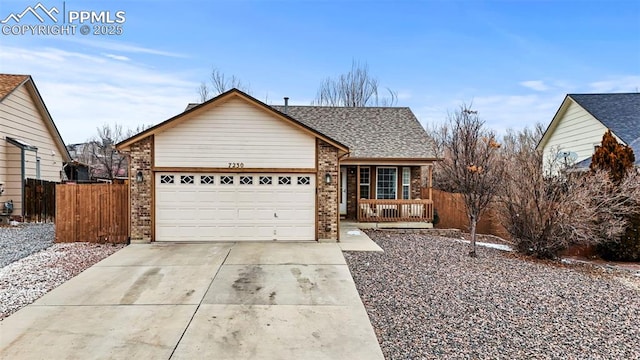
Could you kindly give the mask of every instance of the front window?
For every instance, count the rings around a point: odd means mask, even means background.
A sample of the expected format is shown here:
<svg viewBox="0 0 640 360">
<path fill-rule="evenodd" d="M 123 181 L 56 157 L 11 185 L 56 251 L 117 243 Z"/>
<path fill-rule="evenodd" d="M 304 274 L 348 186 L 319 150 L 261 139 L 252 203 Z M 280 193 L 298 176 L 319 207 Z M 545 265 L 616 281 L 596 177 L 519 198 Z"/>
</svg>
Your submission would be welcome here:
<svg viewBox="0 0 640 360">
<path fill-rule="evenodd" d="M 369 199 L 370 197 L 370 168 L 366 167 L 364 168 L 360 168 L 360 198 L 363 199 Z"/>
<path fill-rule="evenodd" d="M 402 172 L 402 199 L 410 199 L 410 184 L 411 172 L 409 167 L 403 167 Z"/>
<path fill-rule="evenodd" d="M 376 198 L 379 199 L 396 199 L 397 183 L 397 169 L 393 168 L 379 167 L 377 169 Z"/>
</svg>

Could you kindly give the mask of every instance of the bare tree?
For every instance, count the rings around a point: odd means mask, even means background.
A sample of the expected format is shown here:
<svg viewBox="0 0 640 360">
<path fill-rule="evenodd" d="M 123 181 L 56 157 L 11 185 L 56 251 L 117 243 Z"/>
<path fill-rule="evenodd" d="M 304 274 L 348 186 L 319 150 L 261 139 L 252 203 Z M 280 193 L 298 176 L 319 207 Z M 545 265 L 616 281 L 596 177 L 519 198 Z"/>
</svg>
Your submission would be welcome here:
<svg viewBox="0 0 640 360">
<path fill-rule="evenodd" d="M 198 92 L 201 102 L 204 102 L 212 98 L 233 88 L 236 88 L 247 93 L 251 93 L 249 85 L 245 84 L 237 77 L 235 75 L 227 76 L 217 68 L 213 68 L 209 78 L 210 84 L 209 86 L 203 81 L 198 88 Z"/>
<path fill-rule="evenodd" d="M 129 128 L 125 133 L 124 139 L 131 137 L 148 129 L 152 127 L 154 125 L 146 124 L 142 124 L 144 125 L 139 125 L 134 128 Z"/>
<path fill-rule="evenodd" d="M 500 145 L 495 139 L 495 134 L 484 128 L 484 122 L 478 116 L 477 112 L 463 104 L 458 111 L 449 115 L 448 122 L 441 126 L 434 137 L 434 150 L 437 156 L 443 159 L 438 165 L 437 169 L 439 176 L 450 179 L 450 185 L 453 192 L 462 193 L 469 222 L 469 227 L 471 235 L 471 247 L 469 255 L 476 257 L 476 227 L 483 213 L 499 191 L 503 172 L 499 154 Z"/>
<path fill-rule="evenodd" d="M 91 178 L 104 178 L 111 180 L 120 175 L 126 175 L 127 163 L 126 157 L 122 155 L 116 150 L 115 145 L 126 137 L 122 125 L 118 124 L 111 125 L 105 124 L 97 128 L 97 134 L 88 140 L 84 147 L 84 156 L 87 160 L 90 166 L 90 174 Z"/>
<path fill-rule="evenodd" d="M 112 125 L 105 124 L 97 128 L 97 134 L 88 140 L 83 147 L 80 161 L 89 164 L 90 168 L 90 175 L 92 179 L 102 178 L 112 180 L 119 176 L 127 176 L 128 164 L 126 156 L 118 151 L 115 147 L 116 144 L 125 139 L 145 130 L 151 126 L 147 125 L 140 125 L 133 129 L 129 129 L 125 131 L 121 124 L 116 124 Z"/>
<path fill-rule="evenodd" d="M 327 78 L 322 82 L 319 88 L 315 99 L 311 105 L 330 106 L 358 107 L 373 106 L 394 106 L 397 102 L 397 93 L 387 87 L 388 97 L 381 97 L 379 93 L 379 81 L 369 73 L 368 65 L 353 61 L 351 69 L 348 73 L 340 75 L 337 79 Z"/>
<path fill-rule="evenodd" d="M 198 89 L 199 98 L 201 103 L 206 101 L 212 97 L 210 94 L 209 88 L 205 82 L 201 82 L 201 83 Z"/>
</svg>

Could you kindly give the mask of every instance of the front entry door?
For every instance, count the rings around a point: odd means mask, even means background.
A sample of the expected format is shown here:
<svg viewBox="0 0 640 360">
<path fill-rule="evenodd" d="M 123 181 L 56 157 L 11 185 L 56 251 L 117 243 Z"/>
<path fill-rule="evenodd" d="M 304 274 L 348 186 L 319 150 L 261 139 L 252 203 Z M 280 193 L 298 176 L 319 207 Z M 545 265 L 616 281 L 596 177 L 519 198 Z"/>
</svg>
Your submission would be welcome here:
<svg viewBox="0 0 640 360">
<path fill-rule="evenodd" d="M 347 213 L 347 169 L 345 168 L 341 168 L 340 171 L 341 184 L 340 191 L 340 200 L 339 207 L 340 215 L 346 215 Z"/>
</svg>

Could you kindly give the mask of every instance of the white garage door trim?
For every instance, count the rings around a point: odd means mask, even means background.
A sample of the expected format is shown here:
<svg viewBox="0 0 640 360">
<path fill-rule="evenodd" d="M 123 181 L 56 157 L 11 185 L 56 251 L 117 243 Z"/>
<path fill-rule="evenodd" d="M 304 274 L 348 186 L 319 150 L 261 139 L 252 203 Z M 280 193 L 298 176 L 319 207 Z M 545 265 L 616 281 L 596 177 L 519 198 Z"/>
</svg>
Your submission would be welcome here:
<svg viewBox="0 0 640 360">
<path fill-rule="evenodd" d="M 273 173 L 269 174 L 239 173 L 170 173 L 160 172 L 155 174 L 155 241 L 271 241 L 275 240 L 296 241 L 315 240 L 315 199 L 316 179 L 314 174 Z"/>
</svg>

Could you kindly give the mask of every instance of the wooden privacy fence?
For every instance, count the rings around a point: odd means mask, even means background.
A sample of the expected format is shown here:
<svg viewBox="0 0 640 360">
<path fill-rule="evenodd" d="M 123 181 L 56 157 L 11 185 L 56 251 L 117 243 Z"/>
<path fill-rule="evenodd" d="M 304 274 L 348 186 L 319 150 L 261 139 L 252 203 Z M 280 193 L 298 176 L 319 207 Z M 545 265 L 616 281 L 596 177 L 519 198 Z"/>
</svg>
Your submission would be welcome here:
<svg viewBox="0 0 640 360">
<path fill-rule="evenodd" d="M 30 178 L 24 180 L 24 196 L 23 213 L 24 221 L 31 222 L 46 222 L 54 220 L 56 207 L 55 203 L 56 197 L 55 192 L 57 183 L 49 181 Z"/>
<path fill-rule="evenodd" d="M 128 191 L 128 185 L 124 184 L 58 184 L 56 188 L 56 242 L 81 242 L 104 243 L 126 243 L 128 239 L 128 206 L 129 202 Z"/>
<path fill-rule="evenodd" d="M 440 221 L 433 227 L 442 229 L 451 228 L 460 229 L 464 231 L 468 231 L 469 222 L 466 211 L 462 194 L 450 193 L 433 189 L 433 198 L 434 208 L 438 215 Z M 498 236 L 506 239 L 510 237 L 504 227 L 499 213 L 496 209 L 489 207 L 486 212 L 482 215 L 481 219 L 477 226 L 477 233 L 482 234 L 486 234 Z"/>
</svg>

